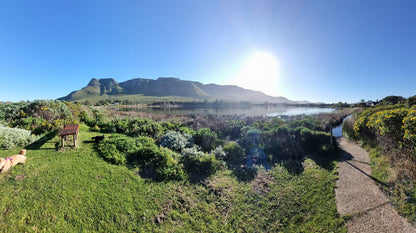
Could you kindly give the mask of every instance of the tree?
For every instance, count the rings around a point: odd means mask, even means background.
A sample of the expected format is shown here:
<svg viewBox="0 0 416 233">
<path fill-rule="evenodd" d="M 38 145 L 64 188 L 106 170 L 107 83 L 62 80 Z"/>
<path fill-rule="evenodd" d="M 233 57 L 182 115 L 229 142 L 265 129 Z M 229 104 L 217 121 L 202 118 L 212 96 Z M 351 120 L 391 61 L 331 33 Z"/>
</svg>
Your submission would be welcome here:
<svg viewBox="0 0 416 233">
<path fill-rule="evenodd" d="M 386 105 L 392 105 L 405 103 L 405 98 L 401 96 L 395 96 L 391 95 L 393 96 L 388 96 L 382 99 L 382 103 Z"/>
<path fill-rule="evenodd" d="M 416 104 L 416 94 L 415 96 L 409 97 L 407 100 L 407 105 L 410 107 Z"/>
</svg>

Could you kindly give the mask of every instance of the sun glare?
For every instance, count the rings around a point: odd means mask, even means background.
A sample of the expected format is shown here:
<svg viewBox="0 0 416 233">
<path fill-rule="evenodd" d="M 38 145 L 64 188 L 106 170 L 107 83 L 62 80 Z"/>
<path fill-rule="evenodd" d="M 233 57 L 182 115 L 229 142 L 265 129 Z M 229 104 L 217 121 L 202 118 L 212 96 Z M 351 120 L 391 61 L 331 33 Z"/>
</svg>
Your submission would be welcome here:
<svg viewBox="0 0 416 233">
<path fill-rule="evenodd" d="M 256 52 L 248 58 L 239 74 L 236 79 L 235 84 L 244 88 L 254 90 L 260 91 L 268 95 L 277 96 L 279 69 L 279 64 L 276 58 L 272 55 L 266 52 Z"/>
</svg>

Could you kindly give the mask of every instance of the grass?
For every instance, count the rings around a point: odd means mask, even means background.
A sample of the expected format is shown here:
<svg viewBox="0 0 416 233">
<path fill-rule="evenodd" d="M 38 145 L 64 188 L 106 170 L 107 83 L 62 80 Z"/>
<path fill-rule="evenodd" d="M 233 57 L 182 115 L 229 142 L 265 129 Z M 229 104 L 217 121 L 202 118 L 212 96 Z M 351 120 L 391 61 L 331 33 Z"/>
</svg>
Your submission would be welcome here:
<svg viewBox="0 0 416 233">
<path fill-rule="evenodd" d="M 306 166 L 301 174 L 292 174 L 283 166 L 277 165 L 269 172 L 259 171 L 257 177 L 250 182 L 240 182 L 231 171 L 224 169 L 201 184 L 194 184 L 187 182 L 173 182 L 159 183 L 141 178 L 136 170 L 106 163 L 98 156 L 90 139 L 95 133 L 87 132 L 83 129 L 80 134 L 78 149 L 68 148 L 62 152 L 55 151 L 55 143 L 59 141 L 58 137 L 51 138 L 42 145 L 28 150 L 26 164 L 17 166 L 7 173 L 0 175 L 0 232 L 160 232 L 335 232 L 347 232 L 344 220 L 340 218 L 336 210 L 334 189 L 336 177 L 333 170 L 321 168 L 311 159 L 305 161 Z M 0 152 L 0 157 L 7 157 L 18 152 L 19 148 Z"/>
<path fill-rule="evenodd" d="M 413 180 L 409 177 L 405 175 L 406 179 L 400 178 L 399 174 L 402 173 L 401 176 L 404 176 L 405 170 L 399 167 L 391 165 L 394 164 L 387 155 L 383 155 L 381 148 L 377 147 L 371 147 L 367 146 L 366 149 L 369 153 L 371 161 L 372 176 L 384 183 L 388 185 L 380 187 L 388 194 L 389 198 L 395 207 L 399 214 L 407 218 L 412 224 L 416 224 L 416 187 Z"/>
</svg>

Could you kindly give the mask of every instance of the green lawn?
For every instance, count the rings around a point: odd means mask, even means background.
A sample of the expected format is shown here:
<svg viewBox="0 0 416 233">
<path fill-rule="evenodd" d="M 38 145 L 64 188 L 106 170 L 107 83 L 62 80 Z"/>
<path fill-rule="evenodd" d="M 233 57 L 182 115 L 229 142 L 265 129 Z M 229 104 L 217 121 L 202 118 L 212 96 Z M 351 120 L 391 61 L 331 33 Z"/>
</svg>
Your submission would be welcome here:
<svg viewBox="0 0 416 233">
<path fill-rule="evenodd" d="M 100 158 L 94 148 L 94 144 L 88 141 L 97 134 L 81 130 L 78 148 L 59 152 L 55 150 L 55 143 L 59 141 L 58 137 L 50 139 L 37 149 L 28 149 L 26 164 L 17 166 L 7 173 L 0 175 L 0 232 L 184 232 L 347 232 L 344 220 L 337 215 L 334 192 L 336 176 L 333 171 L 321 168 L 308 158 L 304 163 L 304 171 L 299 174 L 292 174 L 284 166 L 276 165 L 270 172 L 260 171 L 257 179 L 247 182 L 238 181 L 229 170 L 223 170 L 203 183 L 175 182 L 160 183 L 141 178 L 136 170 L 130 170 L 124 166 L 111 165 Z M 0 152 L 0 157 L 7 157 L 18 152 L 20 148 Z"/>
</svg>

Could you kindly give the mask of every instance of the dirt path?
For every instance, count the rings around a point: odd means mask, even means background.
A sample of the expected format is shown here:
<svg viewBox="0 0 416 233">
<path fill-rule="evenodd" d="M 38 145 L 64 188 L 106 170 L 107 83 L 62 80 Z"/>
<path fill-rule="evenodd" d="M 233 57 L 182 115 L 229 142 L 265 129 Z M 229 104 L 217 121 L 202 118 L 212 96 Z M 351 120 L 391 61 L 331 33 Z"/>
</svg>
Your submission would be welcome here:
<svg viewBox="0 0 416 233">
<path fill-rule="evenodd" d="M 338 170 L 339 179 L 336 183 L 336 202 L 338 211 L 341 216 L 347 215 L 352 217 L 347 222 L 349 232 L 407 232 L 416 232 L 416 229 L 409 224 L 406 219 L 398 215 L 385 195 L 378 187 L 376 183 L 384 184 L 371 176 L 371 169 L 369 163 L 370 161 L 368 153 L 356 144 L 348 141 L 344 138 L 340 138 L 339 141 L 340 148 L 343 150 Z"/>
</svg>

